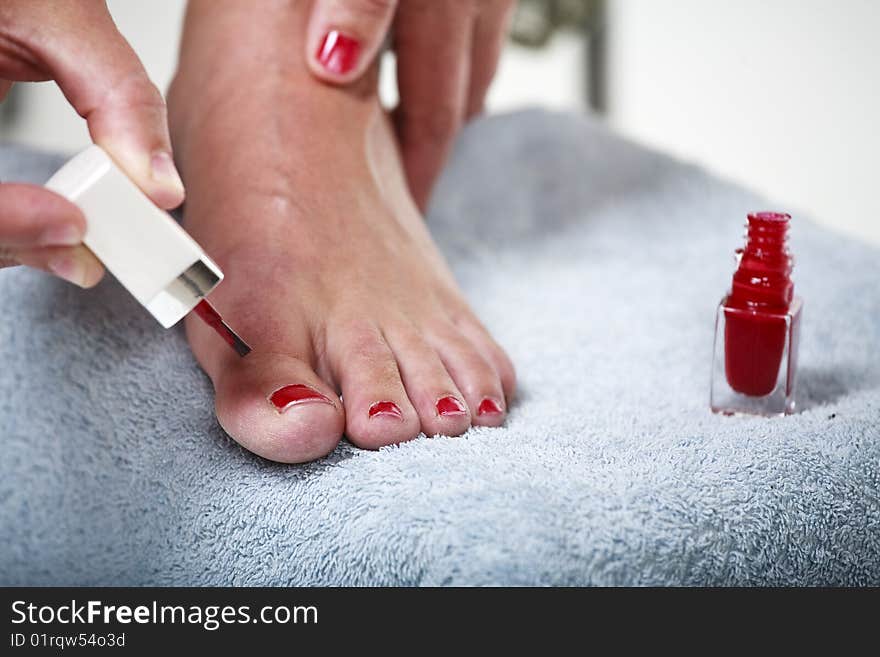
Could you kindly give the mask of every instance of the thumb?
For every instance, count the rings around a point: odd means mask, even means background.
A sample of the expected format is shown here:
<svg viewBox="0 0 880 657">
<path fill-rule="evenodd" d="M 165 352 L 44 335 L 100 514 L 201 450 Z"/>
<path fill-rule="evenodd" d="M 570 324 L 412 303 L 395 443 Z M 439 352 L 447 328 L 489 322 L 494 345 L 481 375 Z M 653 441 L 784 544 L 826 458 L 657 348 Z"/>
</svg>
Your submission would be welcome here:
<svg viewBox="0 0 880 657">
<path fill-rule="evenodd" d="M 306 56 L 312 73 L 326 82 L 337 84 L 346 84 L 359 78 L 373 61 L 387 34 L 398 0 L 315 0 L 310 17 L 306 42 Z"/>
<path fill-rule="evenodd" d="M 105 149 L 116 162 L 158 206 L 169 209 L 180 205 L 184 198 L 184 188 L 173 161 L 164 98 L 150 79 L 136 54 L 117 29 L 104 3 L 76 3 L 78 29 L 59 29 L 46 41 L 44 58 L 55 80 L 68 100 L 80 115 L 85 118 L 93 141 Z"/>
</svg>

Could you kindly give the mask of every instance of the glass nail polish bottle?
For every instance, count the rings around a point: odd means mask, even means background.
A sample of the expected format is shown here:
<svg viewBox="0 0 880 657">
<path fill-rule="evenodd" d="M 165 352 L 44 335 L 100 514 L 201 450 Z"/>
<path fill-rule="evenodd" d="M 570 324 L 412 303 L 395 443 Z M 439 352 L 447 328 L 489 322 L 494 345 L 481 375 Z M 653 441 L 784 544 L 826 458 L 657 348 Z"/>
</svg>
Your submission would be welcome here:
<svg viewBox="0 0 880 657">
<path fill-rule="evenodd" d="M 746 246 L 737 250 L 738 266 L 734 274 L 730 292 L 722 299 L 717 311 L 710 396 L 710 406 L 713 411 L 727 414 L 745 413 L 769 416 L 794 413 L 799 328 L 803 302 L 794 296 L 791 275 L 793 260 L 786 246 L 790 215 L 781 213 L 761 212 L 748 215 Z"/>
</svg>

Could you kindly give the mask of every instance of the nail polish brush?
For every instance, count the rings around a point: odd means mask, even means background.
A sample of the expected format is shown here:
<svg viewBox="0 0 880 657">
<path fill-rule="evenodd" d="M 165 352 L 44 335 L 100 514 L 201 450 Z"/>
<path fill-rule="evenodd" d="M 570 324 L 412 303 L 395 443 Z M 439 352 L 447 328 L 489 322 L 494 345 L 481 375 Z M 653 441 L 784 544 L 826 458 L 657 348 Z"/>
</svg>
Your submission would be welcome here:
<svg viewBox="0 0 880 657">
<path fill-rule="evenodd" d="M 226 323 L 206 298 L 224 278 L 219 267 L 170 215 L 157 207 L 131 180 L 99 146 L 92 145 L 72 158 L 55 173 L 45 186 L 76 204 L 85 215 L 87 224 L 84 243 L 114 276 L 164 328 L 170 328 L 191 311 L 219 334 L 242 358 L 252 350 Z"/>
</svg>

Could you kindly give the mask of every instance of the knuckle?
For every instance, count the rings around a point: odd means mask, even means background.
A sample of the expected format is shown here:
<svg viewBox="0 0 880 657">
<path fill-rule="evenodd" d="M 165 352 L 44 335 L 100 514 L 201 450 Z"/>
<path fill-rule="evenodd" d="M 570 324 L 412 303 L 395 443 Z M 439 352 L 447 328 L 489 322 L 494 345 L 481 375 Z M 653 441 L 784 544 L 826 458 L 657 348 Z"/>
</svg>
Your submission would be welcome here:
<svg viewBox="0 0 880 657">
<path fill-rule="evenodd" d="M 456 135 L 461 123 L 459 113 L 450 107 L 438 107 L 434 111 L 408 116 L 408 122 L 420 140 L 426 140 L 436 143 L 443 143 L 451 140 Z"/>
<path fill-rule="evenodd" d="M 151 114 L 160 117 L 164 117 L 166 109 L 165 102 L 158 88 L 150 80 L 142 69 L 136 68 L 123 73 L 114 79 L 113 84 L 108 87 L 105 92 L 85 113 L 86 118 L 93 113 L 117 112 L 122 111 L 126 112 L 135 111 Z"/>
<path fill-rule="evenodd" d="M 396 4 L 396 0 L 356 0 L 356 2 L 348 3 L 346 8 L 356 14 L 373 19 L 384 19 L 388 14 L 394 10 Z"/>
<path fill-rule="evenodd" d="M 388 358 L 390 352 L 383 340 L 380 333 L 376 327 L 366 324 L 349 325 L 350 334 L 347 341 L 346 350 L 346 359 L 373 362 L 380 361 Z"/>
<path fill-rule="evenodd" d="M 128 107 L 137 107 L 152 110 L 164 111 L 165 107 L 165 102 L 158 88 L 151 81 L 140 74 L 136 73 L 128 76 L 118 89 L 120 101 Z"/>
</svg>

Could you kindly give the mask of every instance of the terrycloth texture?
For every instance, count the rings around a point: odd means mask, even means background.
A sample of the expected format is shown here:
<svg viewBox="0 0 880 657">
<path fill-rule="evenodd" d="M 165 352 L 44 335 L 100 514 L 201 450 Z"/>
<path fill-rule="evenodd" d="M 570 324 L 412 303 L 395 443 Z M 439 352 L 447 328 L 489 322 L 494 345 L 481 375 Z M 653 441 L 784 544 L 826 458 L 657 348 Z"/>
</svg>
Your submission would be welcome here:
<svg viewBox="0 0 880 657">
<path fill-rule="evenodd" d="M 805 299 L 800 376 L 802 413 L 778 419 L 715 416 L 708 411 L 707 394 L 715 306 L 728 284 L 745 214 L 768 203 L 696 169 L 620 140 L 590 119 L 530 112 L 481 121 L 467 130 L 436 196 L 431 225 L 472 304 L 517 364 L 521 392 L 504 429 L 476 429 L 457 439 L 427 438 L 377 452 L 362 452 L 344 442 L 328 459 L 304 466 L 275 465 L 248 454 L 223 434 L 213 417 L 211 383 L 196 366 L 180 329 L 165 332 L 112 280 L 87 293 L 31 270 L 0 272 L 0 445 L 0 584 L 314 584 L 440 585 L 451 584 L 880 584 L 880 252 L 821 229 L 797 215 L 792 228 L 796 289 Z M 12 150 L 4 155 L 0 178 L 43 180 L 60 161 Z"/>
</svg>

